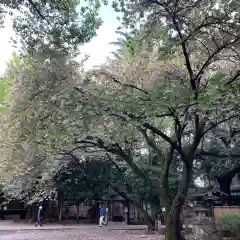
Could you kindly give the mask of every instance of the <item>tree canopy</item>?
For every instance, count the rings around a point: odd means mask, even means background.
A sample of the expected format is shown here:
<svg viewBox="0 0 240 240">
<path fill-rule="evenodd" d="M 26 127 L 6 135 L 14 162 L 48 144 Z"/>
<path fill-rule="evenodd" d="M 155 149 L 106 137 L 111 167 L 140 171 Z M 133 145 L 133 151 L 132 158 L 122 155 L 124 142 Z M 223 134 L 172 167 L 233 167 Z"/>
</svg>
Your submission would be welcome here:
<svg viewBox="0 0 240 240">
<path fill-rule="evenodd" d="M 1 26 L 4 26 L 4 16 L 7 14 L 13 15 L 13 27 L 17 36 L 24 47 L 28 49 L 31 53 L 34 51 L 43 51 L 47 53 L 56 51 L 64 54 L 69 53 L 74 54 L 80 45 L 89 41 L 92 37 L 96 35 L 96 31 L 102 23 L 101 19 L 99 16 L 99 10 L 102 4 L 105 4 L 105 1 L 95 1 L 59 0 L 39 1 L 31 0 L 9 1 L 7 0 L 0 4 L 0 11 L 2 18 Z"/>
<path fill-rule="evenodd" d="M 5 75 L 10 84 L 6 107 L 1 116 L 2 125 L 1 144 L 3 149 L 1 158 L 3 171 L 2 175 L 6 182 L 20 183 L 17 188 L 26 193 L 37 184 L 42 196 L 43 186 L 48 186 L 46 193 L 50 191 L 57 173 L 66 180 L 70 190 L 74 181 L 79 182 L 78 173 L 83 181 L 82 186 L 87 191 L 84 181 L 95 185 L 95 180 L 91 173 L 100 162 L 90 163 L 85 158 L 92 152 L 105 156 L 104 166 L 111 166 L 101 188 L 110 187 L 120 195 L 133 202 L 140 208 L 150 223 L 152 218 L 141 207 L 143 202 L 160 204 L 159 209 L 165 207 L 166 229 L 166 240 L 182 240 L 180 214 L 195 176 L 202 176 L 211 182 L 214 175 L 222 177 L 225 170 L 230 176 L 239 166 L 238 136 L 239 130 L 239 47 L 240 39 L 238 1 L 187 1 L 183 0 L 173 1 L 128 1 L 113 2 L 116 11 L 123 11 L 122 26 L 132 30 L 120 58 L 108 61 L 100 66 L 87 72 L 82 69 L 83 63 L 78 63 L 65 55 L 54 54 L 50 58 L 39 54 L 27 55 L 20 59 L 15 59 Z M 81 163 L 80 168 L 71 172 L 67 178 L 64 173 L 65 162 L 63 156 L 69 156 Z M 105 175 L 101 171 L 93 174 L 99 177 L 97 181 Z"/>
</svg>

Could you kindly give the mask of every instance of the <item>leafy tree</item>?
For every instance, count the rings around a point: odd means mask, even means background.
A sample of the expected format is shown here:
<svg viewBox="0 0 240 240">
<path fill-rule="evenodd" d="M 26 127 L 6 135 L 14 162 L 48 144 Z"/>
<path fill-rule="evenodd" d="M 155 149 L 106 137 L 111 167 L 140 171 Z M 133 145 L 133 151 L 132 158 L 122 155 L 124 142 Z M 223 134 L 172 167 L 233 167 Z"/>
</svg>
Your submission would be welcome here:
<svg viewBox="0 0 240 240">
<path fill-rule="evenodd" d="M 169 71 L 161 76 L 161 82 L 156 80 L 166 67 L 163 61 L 154 66 L 156 52 L 147 54 L 143 51 L 136 56 L 127 58 L 124 62 L 120 62 L 117 66 L 111 65 L 111 69 L 100 69 L 93 73 L 97 78 L 102 77 L 100 82 L 86 80 L 74 89 L 76 83 L 70 74 L 75 68 L 74 63 L 67 65 L 65 61 L 60 62 L 53 59 L 44 62 L 43 66 L 36 62 L 29 62 L 23 76 L 21 84 L 22 90 L 19 95 L 14 95 L 15 99 L 11 110 L 13 123 L 21 123 L 20 127 L 16 130 L 17 125 L 7 126 L 8 132 L 11 128 L 13 132 L 10 136 L 21 137 L 21 144 L 25 143 L 25 151 L 14 151 L 17 162 L 13 168 L 18 170 L 21 175 L 25 166 L 33 166 L 39 161 L 41 168 L 37 167 L 41 183 L 43 179 L 45 168 L 52 172 L 60 165 L 55 155 L 61 151 L 68 152 L 77 145 L 78 150 L 83 147 L 98 148 L 124 159 L 135 175 L 141 178 L 145 185 L 150 186 L 161 200 L 161 206 L 169 207 L 168 202 L 174 202 L 179 195 L 179 189 L 186 194 L 187 188 L 191 178 L 184 170 L 184 165 L 176 143 L 174 132 L 179 131 L 176 126 L 177 116 L 181 117 L 184 108 L 196 105 L 189 92 L 183 89 L 188 85 L 174 80 L 180 75 L 172 73 L 169 80 Z M 152 178 L 147 172 L 146 164 L 139 160 L 139 151 L 149 151 L 149 146 L 157 156 L 158 171 L 153 174 L 158 178 Z M 192 144 L 192 134 L 194 127 L 191 116 L 193 109 L 181 120 L 185 122 L 187 118 L 190 126 L 185 126 L 181 135 L 183 147 Z M 177 181 L 179 185 L 177 194 L 173 192 L 173 198 L 169 195 L 171 188 L 169 174 L 177 168 Z M 205 120 L 205 134 L 211 131 L 213 122 L 212 118 Z M 218 92 L 213 96 L 212 102 L 219 98 Z M 197 107 L 206 107 L 205 103 L 199 102 Z M 27 107 L 29 111 L 28 117 L 23 113 Z M 33 158 L 27 158 L 31 148 Z M 37 86 L 39 79 L 43 79 L 41 86 Z M 79 140 L 79 136 L 86 135 L 86 139 Z M 173 140 L 169 140 L 168 134 L 173 134 Z M 209 81 L 212 88 L 217 83 Z M 15 148 L 18 141 L 14 140 L 12 143 Z M 199 155 L 200 148 L 194 149 Z M 187 175 L 188 181 L 182 182 Z M 168 66 L 175 67 L 169 61 Z M 166 132 L 157 132 L 160 128 Z M 216 117 L 215 112 L 211 112 L 213 117 Z M 60 79 L 68 79 L 67 83 Z M 60 74 L 58 69 L 64 69 Z M 165 101 L 170 102 L 166 107 Z M 168 195 L 163 194 L 167 189 Z M 195 158 L 195 152 L 192 159 L 193 162 Z M 72 142 L 75 137 L 77 142 Z M 206 90 L 205 94 L 210 95 Z M 50 115 L 54 111 L 55 115 Z M 193 168 L 187 169 L 193 171 Z"/>
<path fill-rule="evenodd" d="M 62 185 L 62 181 L 56 181 L 52 178 L 58 169 L 66 164 L 58 154 L 62 152 L 67 153 L 74 146 L 72 139 L 78 135 L 77 131 L 86 123 L 76 103 L 82 100 L 73 87 L 79 80 L 80 76 L 76 72 L 76 77 L 71 74 L 78 71 L 76 63 L 70 63 L 67 66 L 64 59 L 56 59 L 46 60 L 40 55 L 39 60 L 36 58 L 24 58 L 19 62 L 18 58 L 14 60 L 9 68 L 9 75 L 12 79 L 11 98 L 9 102 L 10 107 L 6 109 L 2 118 L 4 124 L 3 129 L 2 141 L 4 152 L 2 160 L 3 169 L 2 173 L 7 191 L 11 193 L 13 197 L 17 196 L 24 199 L 28 202 L 37 202 L 51 195 L 55 188 L 59 189 Z M 80 187 L 83 191 L 79 191 L 76 197 L 83 199 L 79 194 L 89 198 L 97 192 L 93 188 L 97 184 L 90 178 L 88 169 L 88 181 L 84 180 L 86 187 L 75 185 L 75 174 L 73 174 L 71 183 L 68 189 L 74 186 L 74 188 L 70 193 L 75 193 L 74 189 Z M 139 197 L 139 192 L 130 192 L 130 195 L 136 196 L 130 201 L 135 202 Z M 148 200 L 142 199 L 141 203 L 138 204 L 138 208 L 143 212 L 142 202 Z M 56 116 L 51 113 L 59 108 L 60 105 L 63 109 L 56 112 Z M 87 187 L 87 183 L 92 181 L 93 185 Z M 130 182 L 135 179 L 131 175 Z M 79 119 L 78 124 L 75 119 Z M 59 72 L 60 68 L 63 72 Z M 65 197 L 68 197 L 65 192 Z"/>
<path fill-rule="evenodd" d="M 96 33 L 96 29 L 98 29 L 102 22 L 98 14 L 101 5 L 107 1 L 84 1 L 68 0 L 40 1 L 28 0 L 12 1 L 8 0 L 0 4 L 0 13 L 13 14 L 13 27 L 16 33 L 21 39 L 22 45 L 27 47 L 31 52 L 35 50 L 49 52 L 74 53 L 77 49 L 79 45 L 89 41 Z M 1 18 L 2 22 L 5 18 Z"/>
<path fill-rule="evenodd" d="M 239 120 L 238 108 L 234 99 L 238 96 L 237 90 L 231 87 L 238 84 L 239 71 L 234 67 L 238 62 L 236 54 L 233 65 L 231 60 L 232 50 L 238 51 L 239 38 L 238 27 L 238 20 L 235 16 L 235 5 L 228 6 L 225 2 L 215 8 L 214 3 L 183 1 L 172 2 L 146 1 L 137 3 L 129 1 L 126 6 L 135 8 L 135 10 L 126 12 L 135 15 L 125 16 L 124 21 L 128 24 L 135 21 L 146 10 L 149 16 L 147 24 L 156 19 L 161 23 L 161 18 L 166 21 L 162 24 L 167 24 L 167 33 L 161 43 L 167 54 L 161 60 L 157 62 L 158 57 L 150 56 L 146 52 L 142 52 L 138 57 L 126 59 L 125 63 L 119 63 L 116 67 L 112 65 L 106 70 L 101 69 L 94 72 L 95 78 L 101 79 L 94 93 L 92 84 L 88 89 L 80 88 L 79 91 L 87 102 L 91 105 L 92 109 L 97 109 L 93 118 L 102 114 L 99 121 L 106 124 L 105 129 L 97 127 L 93 132 L 93 123 L 88 137 L 84 140 L 79 140 L 78 143 L 91 145 L 122 157 L 136 173 L 155 188 L 161 198 L 161 203 L 166 209 L 167 230 L 166 239 L 182 239 L 180 232 L 180 213 L 188 192 L 188 188 L 192 178 L 196 155 L 201 154 L 206 145 L 206 137 L 218 126 L 231 119 Z M 130 145 L 132 139 L 140 138 L 138 134 L 142 134 L 147 143 L 158 155 L 163 167 L 160 185 L 152 182 L 149 178 L 135 162 L 136 150 Z M 180 182 L 177 193 L 172 201 L 169 197 L 169 169 L 173 164 L 173 158 L 179 163 L 180 177 Z M 168 124 L 168 128 L 159 125 L 159 119 Z M 227 65 L 225 69 L 220 64 L 222 60 Z M 160 138 L 164 147 L 158 143 Z M 109 126 L 114 126 L 114 129 L 109 129 Z M 97 107 L 93 102 L 98 102 Z M 149 134 L 155 134 L 154 138 Z M 98 133 L 105 130 L 105 133 Z"/>
<path fill-rule="evenodd" d="M 230 120 L 238 122 L 239 118 L 238 98 L 239 94 L 239 67 L 238 48 L 240 39 L 239 34 L 239 12 L 235 9 L 240 4 L 236 1 L 222 2 L 216 6 L 214 1 L 150 1 L 121 1 L 121 8 L 126 9 L 122 22 L 134 28 L 140 24 L 147 28 L 160 25 L 161 39 L 156 45 L 159 51 L 142 49 L 135 56 L 126 56 L 125 61 L 113 62 L 106 67 L 97 69 L 86 75 L 85 81 L 77 82 L 79 75 L 73 62 L 69 63 L 65 59 L 60 63 L 54 59 L 46 61 L 41 65 L 31 63 L 21 80 L 21 91 L 15 97 L 16 108 L 11 108 L 14 118 L 10 122 L 21 123 L 19 128 L 11 128 L 14 146 L 21 138 L 21 144 L 27 143 L 27 150 L 33 144 L 40 152 L 52 156 L 39 161 L 45 166 L 52 165 L 57 166 L 56 155 L 59 151 L 69 152 L 73 149 L 89 148 L 106 151 L 112 157 L 116 157 L 123 159 L 133 173 L 141 179 L 146 186 L 151 186 L 152 190 L 160 199 L 161 207 L 165 207 L 166 227 L 166 240 L 184 239 L 180 232 L 180 212 L 187 196 L 197 162 L 196 157 L 207 155 L 209 142 L 215 130 Z M 147 165 L 143 160 L 139 161 L 139 152 L 145 151 L 149 152 L 150 147 L 157 157 L 157 171 L 153 174 L 148 174 Z M 171 195 L 170 177 L 174 169 L 176 173 L 177 191 Z M 26 110 L 30 110 L 28 116 L 20 114 Z M 72 76 L 72 72 L 77 72 L 76 79 Z M 22 150 L 13 152 L 19 156 Z M 29 163 L 24 156 L 24 163 Z M 229 152 L 233 153 L 231 148 L 227 148 Z M 206 158 L 200 161 L 210 161 Z"/>
<path fill-rule="evenodd" d="M 113 55 L 115 59 L 119 61 L 120 60 L 125 57 L 124 56 L 124 55 L 129 54 L 132 56 L 136 54 L 139 51 L 141 43 L 142 43 L 141 39 L 140 34 L 131 35 L 127 33 L 125 33 L 121 31 L 116 31 L 116 33 L 120 35 L 116 42 L 111 42 L 110 44 L 114 45 L 117 47 L 116 51 L 112 52 Z"/>
<path fill-rule="evenodd" d="M 110 156 L 105 154 L 98 150 L 96 153 L 87 153 L 87 156 L 81 155 L 80 157 L 79 152 L 71 153 L 72 160 L 67 161 L 67 166 L 60 170 L 57 176 L 57 181 L 61 182 L 64 186 L 65 192 L 65 200 L 77 203 L 82 202 L 91 203 L 92 200 L 101 201 L 103 196 L 107 197 L 110 194 L 112 194 L 112 190 L 121 196 L 127 201 L 132 203 L 137 207 L 139 211 L 143 213 L 146 218 L 149 229 L 153 229 L 154 225 L 154 217 L 144 209 L 144 205 L 148 204 L 155 205 L 159 202 L 158 197 L 153 195 L 151 189 L 132 173 L 127 166 L 124 166 L 124 162 L 115 159 Z"/>
<path fill-rule="evenodd" d="M 238 18 L 239 12 L 235 10 L 239 3 L 235 0 L 230 3 L 223 1 L 204 1 L 135 1 L 120 1 L 119 5 L 115 4 L 115 7 L 124 12 L 123 23 L 126 27 L 130 26 L 134 31 L 140 23 L 154 32 L 154 29 L 166 25 L 165 39 L 161 40 L 162 48 L 166 53 L 164 60 L 166 64 L 162 71 L 169 72 L 166 77 L 176 81 L 161 91 L 155 91 L 160 95 L 163 91 L 166 95 L 162 95 L 162 101 L 168 102 L 168 107 L 163 108 L 158 112 L 172 115 L 171 118 L 174 123 L 169 135 L 151 122 L 141 122 L 141 114 L 127 110 L 127 119 L 138 120 L 144 130 L 153 132 L 167 142 L 170 147 L 169 152 L 170 156 L 177 152 L 183 168 L 182 179 L 176 197 L 172 203 L 168 203 L 166 191 L 159 194 L 164 198 L 162 203 L 166 205 L 167 229 L 166 239 L 182 239 L 178 228 L 180 211 L 186 197 L 188 187 L 192 174 L 194 158 L 202 143 L 204 137 L 217 126 L 231 119 L 238 118 L 238 108 L 232 97 L 236 92 L 231 86 L 236 84 L 239 77 L 239 70 L 235 67 L 238 63 L 236 54 L 232 63 L 231 59 L 232 51 L 238 51 L 239 37 L 239 22 Z M 153 93 L 143 88 L 139 81 L 134 82 L 126 78 L 124 79 L 114 75 L 120 85 L 137 89 L 146 98 Z M 162 183 L 163 190 L 167 185 L 168 168 L 172 160 L 165 160 L 166 171 Z M 159 76 L 157 81 L 162 81 L 163 76 Z M 155 148 L 155 144 L 151 143 L 151 147 Z M 128 76 L 134 76 L 132 71 Z M 134 103 L 135 108 L 140 104 Z M 178 104 L 172 105 L 176 100 Z M 184 107 L 180 110 L 181 103 Z M 153 102 L 147 102 L 152 106 Z"/>
<path fill-rule="evenodd" d="M 238 121 L 234 120 L 229 120 L 229 121 L 216 128 L 212 135 L 209 139 L 209 143 L 207 148 L 207 152 L 202 152 L 201 161 L 199 172 L 200 174 L 203 173 L 203 177 L 207 180 L 210 186 L 218 184 L 220 185 L 220 190 L 224 192 L 229 196 L 228 200 L 228 204 L 231 205 L 231 191 L 230 189 L 232 180 L 235 175 L 240 172 L 239 159 L 239 135 Z"/>
<path fill-rule="evenodd" d="M 105 190 L 108 189 L 109 174 L 108 173 L 108 165 L 109 163 L 105 161 L 103 157 L 95 156 L 94 155 L 86 157 L 84 161 L 75 154 L 74 157 L 66 161 L 67 167 L 62 167 L 55 177 L 55 181 L 60 182 L 64 185 L 65 196 L 65 200 L 68 201 L 75 202 L 75 204 L 79 204 L 81 202 L 91 203 L 91 200 L 100 201 L 103 195 Z"/>
<path fill-rule="evenodd" d="M 2 124 L 1 141 L 1 146 L 3 150 L 1 161 L 3 170 L 1 172 L 4 179 L 9 183 L 4 185 L 14 189 L 13 193 L 19 196 L 22 194 L 27 198 L 30 193 L 30 197 L 37 196 L 36 199 L 42 198 L 52 191 L 45 183 L 47 177 L 50 182 L 53 174 L 59 166 L 59 159 L 57 155 L 57 151 L 53 145 L 41 144 L 45 142 L 44 138 L 48 139 L 49 130 L 50 130 L 52 112 L 54 108 L 59 108 L 63 99 L 59 102 L 57 101 L 58 97 L 54 94 L 59 94 L 65 98 L 68 90 L 72 88 L 69 82 L 62 81 L 67 76 L 59 71 L 61 67 L 55 62 L 55 66 L 48 63 L 48 59 L 44 59 L 41 54 L 38 59 L 33 57 L 23 58 L 16 67 L 16 61 L 12 64 L 12 68 L 9 68 L 6 76 L 11 79 L 10 98 L 7 103 L 8 105 L 1 117 Z M 54 135 L 59 136 L 64 142 L 64 130 L 59 129 Z M 74 83 L 76 83 L 73 71 L 69 70 L 69 75 Z M 46 74 L 41 81 L 39 77 L 45 72 Z M 64 64 L 64 58 L 62 60 L 59 64 Z M 46 102 L 49 107 L 43 106 Z M 62 122 L 59 118 L 59 127 Z M 65 93 L 61 92 L 64 87 Z M 51 73 L 50 67 L 54 71 Z M 42 66 L 39 62 L 44 63 Z M 56 81 L 51 81 L 55 78 Z M 49 103 L 49 96 L 51 99 Z"/>
</svg>

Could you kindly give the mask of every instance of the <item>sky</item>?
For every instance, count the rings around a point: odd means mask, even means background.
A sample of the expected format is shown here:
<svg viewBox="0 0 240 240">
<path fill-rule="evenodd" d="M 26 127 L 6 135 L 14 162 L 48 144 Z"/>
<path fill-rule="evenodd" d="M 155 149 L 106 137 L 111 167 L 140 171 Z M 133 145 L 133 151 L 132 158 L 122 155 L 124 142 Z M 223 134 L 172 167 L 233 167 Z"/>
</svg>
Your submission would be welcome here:
<svg viewBox="0 0 240 240">
<path fill-rule="evenodd" d="M 111 52 L 115 49 L 114 45 L 111 45 L 108 43 L 116 41 L 118 36 L 115 32 L 120 22 L 116 19 L 117 15 L 111 7 L 102 7 L 100 14 L 103 20 L 103 24 L 97 32 L 97 36 L 93 38 L 90 42 L 82 46 L 80 49 L 83 54 L 87 54 L 90 56 L 84 68 L 88 69 L 94 66 L 98 65 L 102 63 L 106 60 L 106 57 L 110 56 Z M 0 29 L 0 51 L 1 49 L 0 56 L 0 74 L 2 74 L 6 68 L 6 63 L 11 57 L 14 50 L 10 42 L 10 38 L 14 36 L 14 32 L 11 26 L 11 22 L 10 18 L 6 18 L 5 28 Z"/>
<path fill-rule="evenodd" d="M 96 65 L 98 65 L 104 62 L 105 61 L 107 56 L 110 56 L 111 52 L 115 50 L 117 48 L 113 45 L 108 44 L 117 40 L 118 36 L 115 32 L 116 31 L 118 26 L 119 26 L 119 21 L 116 19 L 117 15 L 115 11 L 110 7 L 103 7 L 101 10 L 100 14 L 104 22 L 103 24 L 98 31 L 96 37 L 92 39 L 89 43 L 85 44 L 82 48 L 80 48 L 82 53 L 85 53 L 90 55 L 89 59 L 85 66 L 87 70 L 88 69 Z"/>
<path fill-rule="evenodd" d="M 5 24 L 6 27 L 2 29 L 0 29 L 0 74 L 2 74 L 3 73 L 5 68 L 6 68 L 6 63 L 12 55 L 13 50 L 12 46 L 13 45 L 9 42 L 11 37 L 15 35 L 11 26 L 11 20 L 7 16 Z"/>
</svg>

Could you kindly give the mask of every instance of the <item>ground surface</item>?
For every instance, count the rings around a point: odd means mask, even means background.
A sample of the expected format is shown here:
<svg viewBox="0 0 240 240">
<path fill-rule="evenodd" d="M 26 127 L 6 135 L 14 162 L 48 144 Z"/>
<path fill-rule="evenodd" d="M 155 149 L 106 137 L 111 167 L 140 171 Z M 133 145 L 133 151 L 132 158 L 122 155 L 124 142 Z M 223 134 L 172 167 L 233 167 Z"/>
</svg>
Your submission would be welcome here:
<svg viewBox="0 0 240 240">
<path fill-rule="evenodd" d="M 73 226 L 47 225 L 41 228 L 41 227 L 36 228 L 31 225 L 18 225 L 11 223 L 2 225 L 0 221 L 0 240 L 159 240 L 160 236 L 155 235 L 151 234 L 151 235 L 145 233 L 145 226 L 126 226 L 122 224 L 111 224 L 107 227 L 100 228 L 95 225 L 77 225 Z"/>
</svg>

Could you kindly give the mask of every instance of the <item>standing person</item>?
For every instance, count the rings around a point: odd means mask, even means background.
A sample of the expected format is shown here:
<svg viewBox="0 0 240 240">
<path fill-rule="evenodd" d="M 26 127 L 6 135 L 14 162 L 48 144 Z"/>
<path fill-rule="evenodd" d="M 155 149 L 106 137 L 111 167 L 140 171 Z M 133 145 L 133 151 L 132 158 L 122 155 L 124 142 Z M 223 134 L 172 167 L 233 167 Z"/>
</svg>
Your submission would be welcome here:
<svg viewBox="0 0 240 240">
<path fill-rule="evenodd" d="M 39 206 L 38 210 L 37 219 L 36 224 L 35 222 L 35 227 L 39 226 L 37 225 L 40 224 L 38 225 L 43 226 L 42 223 L 42 214 L 43 210 L 42 212 L 42 206 Z"/>
<path fill-rule="evenodd" d="M 65 207 L 65 220 L 68 220 L 69 212 L 69 208 L 68 203 Z"/>
<path fill-rule="evenodd" d="M 103 227 L 102 226 L 103 223 L 106 227 L 107 223 L 104 221 L 104 217 L 105 211 L 102 205 L 100 205 L 100 214 L 99 223 L 99 227 Z"/>
</svg>

